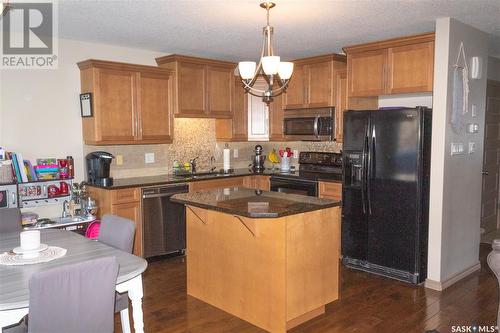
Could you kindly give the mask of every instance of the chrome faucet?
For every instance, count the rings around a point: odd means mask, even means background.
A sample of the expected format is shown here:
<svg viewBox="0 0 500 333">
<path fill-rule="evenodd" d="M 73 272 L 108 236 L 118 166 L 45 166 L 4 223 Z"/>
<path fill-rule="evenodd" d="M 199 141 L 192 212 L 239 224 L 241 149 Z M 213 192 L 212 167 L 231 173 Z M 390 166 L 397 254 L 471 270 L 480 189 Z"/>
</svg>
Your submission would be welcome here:
<svg viewBox="0 0 500 333">
<path fill-rule="evenodd" d="M 67 205 L 68 207 L 69 205 L 69 204 L 68 200 L 64 200 L 63 205 L 62 218 L 64 218 L 68 217 Z"/>
<path fill-rule="evenodd" d="M 196 160 L 200 157 L 198 156 L 194 158 L 189 161 L 190 167 L 191 174 L 192 173 L 196 173 Z"/>
<path fill-rule="evenodd" d="M 210 172 L 214 172 L 216 168 L 215 164 L 214 166 L 215 162 L 215 157 L 213 156 L 211 156 L 210 161 Z"/>
</svg>

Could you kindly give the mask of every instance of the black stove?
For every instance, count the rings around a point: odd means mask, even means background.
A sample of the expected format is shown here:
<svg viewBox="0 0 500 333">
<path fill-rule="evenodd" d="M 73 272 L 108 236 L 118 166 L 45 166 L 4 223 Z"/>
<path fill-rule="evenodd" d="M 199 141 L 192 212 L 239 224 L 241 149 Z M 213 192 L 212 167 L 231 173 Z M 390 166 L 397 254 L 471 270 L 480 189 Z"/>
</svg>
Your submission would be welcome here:
<svg viewBox="0 0 500 333">
<path fill-rule="evenodd" d="M 318 181 L 342 181 L 342 153 L 318 152 L 301 152 L 299 156 L 299 170 L 294 172 L 280 174 L 271 176 L 271 191 L 309 195 L 310 196 L 318 196 Z"/>
</svg>

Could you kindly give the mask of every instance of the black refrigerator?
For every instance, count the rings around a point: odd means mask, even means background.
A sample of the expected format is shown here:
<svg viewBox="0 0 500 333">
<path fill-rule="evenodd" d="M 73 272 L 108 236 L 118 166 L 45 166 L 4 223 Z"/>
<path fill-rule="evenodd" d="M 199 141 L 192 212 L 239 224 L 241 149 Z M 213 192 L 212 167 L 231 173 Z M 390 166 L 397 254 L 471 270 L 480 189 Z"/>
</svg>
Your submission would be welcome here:
<svg viewBox="0 0 500 333">
<path fill-rule="evenodd" d="M 342 256 L 344 265 L 415 284 L 422 283 L 426 279 L 427 269 L 428 218 L 431 134 L 431 109 L 422 107 L 381 110 L 345 111 L 344 118 L 343 168 Z"/>
</svg>

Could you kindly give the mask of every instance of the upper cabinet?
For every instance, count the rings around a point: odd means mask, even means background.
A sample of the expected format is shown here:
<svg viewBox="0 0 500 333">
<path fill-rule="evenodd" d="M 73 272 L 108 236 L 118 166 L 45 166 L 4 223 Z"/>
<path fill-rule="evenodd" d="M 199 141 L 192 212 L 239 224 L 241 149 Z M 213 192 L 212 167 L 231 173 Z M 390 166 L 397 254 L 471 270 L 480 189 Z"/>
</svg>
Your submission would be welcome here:
<svg viewBox="0 0 500 333">
<path fill-rule="evenodd" d="M 174 96 L 174 113 L 175 117 L 218 118 L 231 118 L 233 109 L 234 99 L 233 93 L 234 87 L 234 71 L 236 67 L 236 63 L 178 55 L 170 55 L 155 59 L 159 67 L 171 69 L 174 73 L 173 98 Z"/>
<path fill-rule="evenodd" d="M 173 135 L 172 102 L 171 98 L 172 80 L 172 74 L 171 70 L 148 66 L 144 66 L 97 60 L 88 60 L 79 63 L 82 93 L 92 93 L 93 116 L 82 118 L 83 138 L 86 144 L 98 145 L 172 143 Z"/>
<path fill-rule="evenodd" d="M 347 69 L 337 71 L 335 75 L 336 98 L 335 127 L 336 125 L 335 133 L 336 137 L 335 138 L 337 142 L 343 142 L 343 112 L 347 109 L 348 105 L 347 90 Z"/>
<path fill-rule="evenodd" d="M 215 119 L 216 131 L 216 139 L 220 141 L 246 141 L 248 133 L 247 127 L 248 119 L 248 107 L 247 97 L 243 88 L 240 78 L 234 75 L 233 79 L 234 83 L 233 95 L 233 102 L 232 119 Z"/>
<path fill-rule="evenodd" d="M 347 55 L 348 85 L 348 96 L 353 97 L 364 97 L 403 93 L 432 92 L 433 84 L 434 40 L 434 33 L 428 33 L 419 35 L 400 38 L 366 44 L 347 47 L 343 48 Z"/>
<path fill-rule="evenodd" d="M 294 72 L 286 92 L 283 99 L 283 108 L 288 109 L 326 107 L 334 107 L 336 102 L 335 91 L 335 80 L 334 78 L 336 71 L 345 69 L 346 65 L 346 57 L 342 55 L 331 54 L 322 56 L 300 59 L 294 61 Z"/>
</svg>

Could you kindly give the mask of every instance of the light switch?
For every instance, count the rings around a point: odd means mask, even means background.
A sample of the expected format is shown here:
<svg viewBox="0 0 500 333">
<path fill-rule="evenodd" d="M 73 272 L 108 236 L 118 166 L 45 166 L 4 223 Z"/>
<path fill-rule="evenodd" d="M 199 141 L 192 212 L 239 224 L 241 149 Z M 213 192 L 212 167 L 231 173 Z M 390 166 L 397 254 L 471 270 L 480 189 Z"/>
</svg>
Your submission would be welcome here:
<svg viewBox="0 0 500 333">
<path fill-rule="evenodd" d="M 475 142 L 469 142 L 468 145 L 468 153 L 471 154 L 475 152 L 476 148 L 476 146 Z"/>
<path fill-rule="evenodd" d="M 477 106 L 476 104 L 472 104 L 471 107 L 471 113 L 472 117 L 477 117 Z"/>
<path fill-rule="evenodd" d="M 451 155 L 455 155 L 464 154 L 464 144 L 462 143 L 451 143 Z"/>
<path fill-rule="evenodd" d="M 116 155 L 115 157 L 116 165 L 123 165 L 123 155 Z"/>
<path fill-rule="evenodd" d="M 239 154 L 239 150 L 237 149 L 233 149 L 233 158 L 238 158 Z"/>
<path fill-rule="evenodd" d="M 153 153 L 145 153 L 145 162 L 146 164 L 150 164 L 155 162 L 155 154 Z"/>
</svg>

